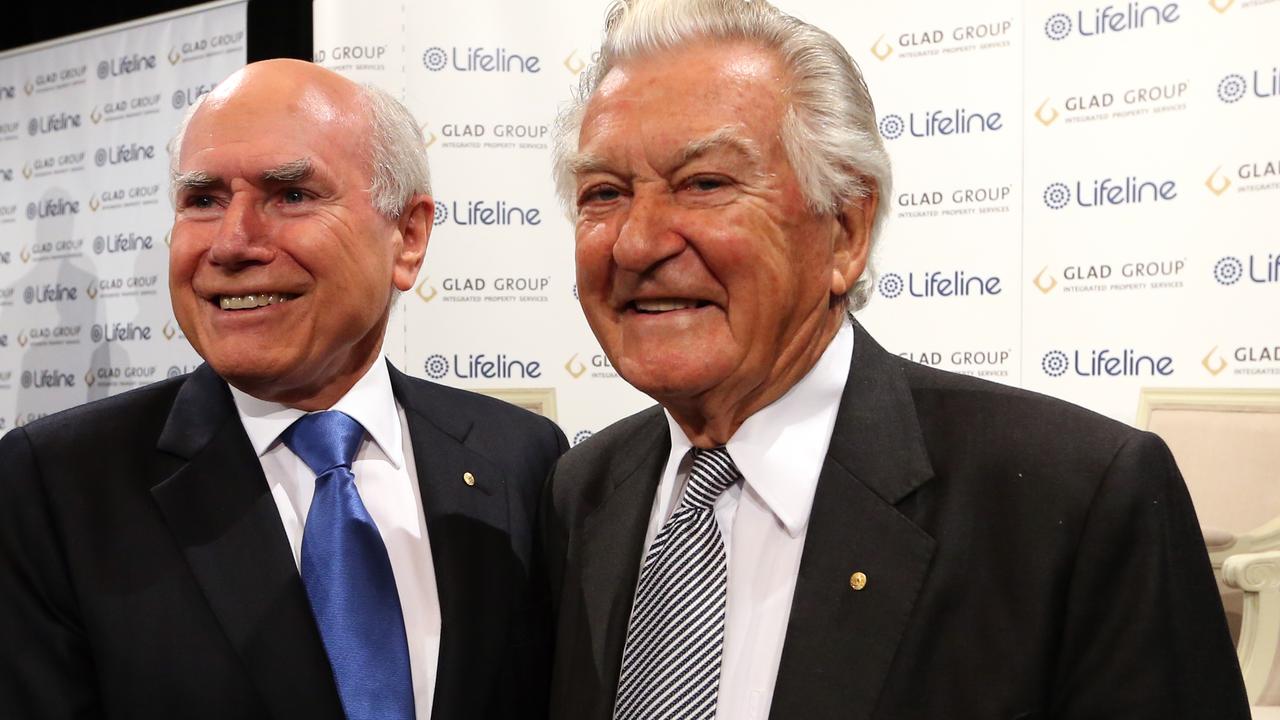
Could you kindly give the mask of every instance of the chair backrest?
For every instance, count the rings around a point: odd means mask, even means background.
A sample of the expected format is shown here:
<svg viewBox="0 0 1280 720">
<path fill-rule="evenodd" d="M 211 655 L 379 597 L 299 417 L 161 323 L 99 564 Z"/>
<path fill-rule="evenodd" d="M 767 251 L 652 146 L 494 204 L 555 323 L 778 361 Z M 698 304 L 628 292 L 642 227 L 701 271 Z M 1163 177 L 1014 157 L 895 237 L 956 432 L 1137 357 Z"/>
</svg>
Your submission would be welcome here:
<svg viewBox="0 0 1280 720">
<path fill-rule="evenodd" d="M 1188 485 L 1201 525 L 1206 528 L 1225 530 L 1237 535 L 1245 534 L 1280 517 L 1280 390 L 1262 389 L 1147 389 L 1141 391 L 1137 425 L 1161 436 L 1169 446 Z"/>
</svg>

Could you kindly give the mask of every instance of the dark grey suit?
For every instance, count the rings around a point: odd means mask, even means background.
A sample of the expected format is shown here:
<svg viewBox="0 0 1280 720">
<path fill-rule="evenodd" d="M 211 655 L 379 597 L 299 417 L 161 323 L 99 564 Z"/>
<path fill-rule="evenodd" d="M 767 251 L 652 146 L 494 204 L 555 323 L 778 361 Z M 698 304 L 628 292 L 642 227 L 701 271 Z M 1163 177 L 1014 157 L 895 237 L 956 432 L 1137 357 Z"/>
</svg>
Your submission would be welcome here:
<svg viewBox="0 0 1280 720">
<path fill-rule="evenodd" d="M 70 410 L 8 433 L 0 445 L 0 718 L 112 717 L 127 718 L 342 718 L 342 712 L 330 669 L 274 502 L 224 382 L 204 365 L 192 374 Z M 443 618 L 432 718 L 519 718 L 539 716 L 545 703 L 547 661 L 545 595 L 534 576 L 533 525 L 543 480 L 567 443 L 555 424 L 502 402 L 403 376 L 391 369 L 393 392 L 407 414 Z M 464 471 L 477 478 L 474 487 L 463 483 Z"/>
<path fill-rule="evenodd" d="M 770 714 L 776 720 L 886 720 L 983 718 L 1197 718 L 1227 720 L 1250 717 L 1239 672 L 1191 503 L 1171 456 L 1158 438 L 1047 397 L 920 366 L 885 352 L 857 325 L 852 366 L 814 500 Z M 657 407 L 623 420 L 574 448 L 559 461 L 545 499 L 543 536 L 558 627 L 552 688 L 552 718 L 582 720 L 611 718 L 625 634 L 651 505 L 670 446 L 667 423 Z M 865 590 L 851 590 L 850 575 L 857 570 L 867 574 Z"/>
</svg>

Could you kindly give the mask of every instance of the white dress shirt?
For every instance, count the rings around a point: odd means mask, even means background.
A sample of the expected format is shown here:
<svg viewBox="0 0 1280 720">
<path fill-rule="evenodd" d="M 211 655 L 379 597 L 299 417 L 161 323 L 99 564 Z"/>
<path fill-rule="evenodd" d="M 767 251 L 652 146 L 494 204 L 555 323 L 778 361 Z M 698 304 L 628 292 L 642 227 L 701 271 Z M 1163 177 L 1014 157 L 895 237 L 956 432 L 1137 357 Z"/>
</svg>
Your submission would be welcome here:
<svg viewBox="0 0 1280 720">
<path fill-rule="evenodd" d="M 726 625 L 716 717 L 725 720 L 765 720 L 769 713 L 815 491 L 850 368 L 854 337 L 852 326 L 845 322 L 813 368 L 780 399 L 750 416 L 725 445 L 744 479 L 726 490 L 714 507 L 728 558 Z M 657 490 L 641 559 L 659 530 L 678 505 L 692 462 L 690 440 L 667 412 L 672 448 Z"/>
<path fill-rule="evenodd" d="M 441 618 L 433 564 L 405 412 L 394 398 L 386 363 L 380 358 L 331 409 L 341 411 L 358 421 L 367 430 L 353 464 L 356 487 L 386 546 L 395 579 L 405 624 L 417 720 L 430 720 L 441 630 Z M 232 393 L 242 424 L 258 456 L 299 569 L 304 528 L 315 488 L 315 475 L 280 439 L 281 434 L 305 412 L 255 398 L 232 387 Z"/>
</svg>

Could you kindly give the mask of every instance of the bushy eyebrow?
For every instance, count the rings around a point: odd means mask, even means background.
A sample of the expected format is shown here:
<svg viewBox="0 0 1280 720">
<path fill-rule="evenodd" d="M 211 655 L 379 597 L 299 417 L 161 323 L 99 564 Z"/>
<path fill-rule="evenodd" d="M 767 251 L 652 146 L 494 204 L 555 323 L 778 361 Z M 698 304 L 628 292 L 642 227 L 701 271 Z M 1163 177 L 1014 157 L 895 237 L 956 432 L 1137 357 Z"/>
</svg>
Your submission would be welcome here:
<svg viewBox="0 0 1280 720">
<path fill-rule="evenodd" d="M 678 151 L 674 157 L 673 168 L 679 168 L 698 158 L 720 150 L 725 150 L 741 156 L 748 161 L 757 162 L 761 161 L 761 153 L 753 142 L 746 138 L 742 137 L 737 126 L 727 125 L 716 130 L 705 137 L 691 141 Z M 574 177 L 595 172 L 613 172 L 614 165 L 607 158 L 591 153 L 576 153 L 567 160 L 567 168 Z"/>
<path fill-rule="evenodd" d="M 308 179 L 315 172 L 311 159 L 305 157 L 286 162 L 262 172 L 258 178 L 265 183 L 293 183 Z M 202 170 L 194 170 L 173 175 L 172 186 L 176 194 L 186 190 L 202 190 L 225 185 L 225 180 Z"/>
<path fill-rule="evenodd" d="M 287 183 L 299 182 L 308 178 L 313 174 L 314 168 L 310 158 L 305 157 L 287 162 L 263 172 L 260 177 L 264 182 Z"/>
</svg>

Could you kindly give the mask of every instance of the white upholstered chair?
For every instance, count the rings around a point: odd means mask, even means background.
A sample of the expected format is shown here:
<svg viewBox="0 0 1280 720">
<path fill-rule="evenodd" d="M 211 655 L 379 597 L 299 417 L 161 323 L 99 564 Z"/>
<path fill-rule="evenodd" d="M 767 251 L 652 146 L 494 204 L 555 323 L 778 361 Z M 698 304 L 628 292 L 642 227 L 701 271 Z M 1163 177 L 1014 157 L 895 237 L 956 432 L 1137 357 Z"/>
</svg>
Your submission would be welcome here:
<svg viewBox="0 0 1280 720">
<path fill-rule="evenodd" d="M 1280 719 L 1280 648 L 1280 389 L 1144 389 L 1140 395 L 1137 425 L 1160 435 L 1167 442 L 1188 484 L 1223 597 L 1251 704 L 1255 705 L 1255 719 L 1272 712 Z"/>
</svg>

